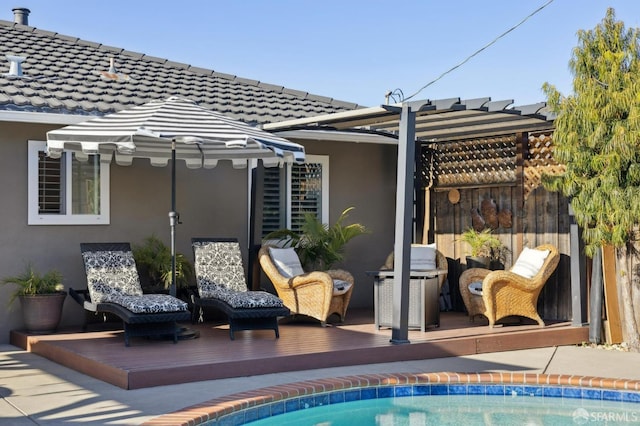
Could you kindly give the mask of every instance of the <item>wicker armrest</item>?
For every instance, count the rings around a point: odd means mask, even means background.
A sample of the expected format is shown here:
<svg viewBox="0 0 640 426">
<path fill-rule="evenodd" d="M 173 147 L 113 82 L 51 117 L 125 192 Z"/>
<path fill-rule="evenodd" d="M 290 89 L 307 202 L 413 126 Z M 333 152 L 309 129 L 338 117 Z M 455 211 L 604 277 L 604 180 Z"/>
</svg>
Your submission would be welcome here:
<svg viewBox="0 0 640 426">
<path fill-rule="evenodd" d="M 291 288 L 294 288 L 310 284 L 315 284 L 319 282 L 324 283 L 332 288 L 333 284 L 331 278 L 326 272 L 315 271 L 295 276 L 289 279 L 288 282 Z"/>
<path fill-rule="evenodd" d="M 470 284 L 470 283 L 479 281 L 483 281 L 484 279 L 489 273 L 494 272 L 488 269 L 482 268 L 471 268 L 464 271 L 461 275 L 460 281 L 463 281 L 463 276 L 466 285 Z"/>
<path fill-rule="evenodd" d="M 326 272 L 332 279 L 336 279 L 341 280 L 354 284 L 354 279 L 353 275 L 349 272 L 345 270 L 339 269 L 335 269 L 337 270 L 327 270 Z"/>
<path fill-rule="evenodd" d="M 483 290 L 490 294 L 495 291 L 494 289 L 501 284 L 507 284 L 511 287 L 518 288 L 523 291 L 532 292 L 541 286 L 534 280 L 526 278 L 512 272 L 500 270 L 498 271 L 492 271 L 488 274 L 486 276 L 483 282 Z"/>
<path fill-rule="evenodd" d="M 472 294 L 469 289 L 469 284 L 476 282 L 483 282 L 486 276 L 493 271 L 483 268 L 471 268 L 466 270 L 460 275 L 459 280 L 459 290 L 464 300 L 468 301 Z"/>
</svg>

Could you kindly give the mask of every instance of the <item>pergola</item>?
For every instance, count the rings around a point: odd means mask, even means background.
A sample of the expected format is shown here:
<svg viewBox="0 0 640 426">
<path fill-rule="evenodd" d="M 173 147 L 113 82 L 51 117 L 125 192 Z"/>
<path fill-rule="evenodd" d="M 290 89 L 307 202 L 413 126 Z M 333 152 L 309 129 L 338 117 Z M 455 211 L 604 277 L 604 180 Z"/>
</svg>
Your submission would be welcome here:
<svg viewBox="0 0 640 426">
<path fill-rule="evenodd" d="M 393 295 L 392 343 L 408 343 L 409 258 L 410 254 L 414 171 L 417 147 L 440 142 L 552 129 L 555 115 L 548 110 L 545 103 L 511 107 L 513 100 L 493 101 L 489 98 L 469 99 L 452 98 L 446 99 L 413 101 L 392 105 L 387 105 L 267 124 L 262 128 L 285 138 L 304 140 L 328 140 L 348 142 L 398 144 L 398 156 L 396 215 L 394 249 L 396 262 L 394 268 L 395 281 Z M 580 282 L 575 282 L 572 272 L 572 300 L 574 312 L 585 312 L 580 295 Z M 572 244 L 572 258 L 579 258 L 577 248 Z M 572 226 L 572 242 L 574 231 Z"/>
</svg>

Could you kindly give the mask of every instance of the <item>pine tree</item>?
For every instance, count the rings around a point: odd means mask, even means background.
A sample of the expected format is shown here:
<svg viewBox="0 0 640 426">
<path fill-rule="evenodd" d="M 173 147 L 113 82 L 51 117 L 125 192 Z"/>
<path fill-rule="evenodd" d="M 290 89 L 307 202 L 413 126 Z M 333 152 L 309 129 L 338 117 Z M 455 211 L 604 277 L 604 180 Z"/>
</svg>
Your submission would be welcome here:
<svg viewBox="0 0 640 426">
<path fill-rule="evenodd" d="M 640 140 L 640 33 L 638 29 L 626 29 L 624 23 L 615 19 L 615 10 L 609 8 L 604 19 L 592 30 L 579 30 L 578 35 L 579 44 L 573 51 L 569 66 L 573 76 L 573 95 L 563 97 L 553 85 L 545 82 L 543 89 L 547 96 L 549 106 L 557 115 L 554 134 L 554 157 L 566 167 L 561 174 L 543 177 L 544 186 L 549 190 L 561 192 L 570 199 L 577 223 L 582 227 L 587 255 L 593 255 L 602 245 L 613 245 L 616 250 L 617 281 L 624 320 L 623 337 L 632 350 L 640 352 L 640 341 L 638 333 L 640 306 L 640 295 Z"/>
</svg>

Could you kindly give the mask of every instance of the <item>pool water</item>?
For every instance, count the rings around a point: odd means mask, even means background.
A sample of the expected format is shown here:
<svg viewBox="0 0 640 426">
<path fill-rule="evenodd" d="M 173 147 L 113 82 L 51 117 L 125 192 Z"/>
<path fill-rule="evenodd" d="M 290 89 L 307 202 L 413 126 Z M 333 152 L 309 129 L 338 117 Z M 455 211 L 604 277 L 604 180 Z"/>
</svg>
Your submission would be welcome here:
<svg viewBox="0 0 640 426">
<path fill-rule="evenodd" d="M 511 396 L 473 395 L 425 395 L 369 399 L 304 408 L 248 423 L 253 426 L 277 425 L 282 426 L 351 426 L 355 425 L 362 426 L 374 425 L 381 426 L 464 425 L 553 425 L 640 424 L 640 404 L 617 401 L 515 395 Z"/>
</svg>

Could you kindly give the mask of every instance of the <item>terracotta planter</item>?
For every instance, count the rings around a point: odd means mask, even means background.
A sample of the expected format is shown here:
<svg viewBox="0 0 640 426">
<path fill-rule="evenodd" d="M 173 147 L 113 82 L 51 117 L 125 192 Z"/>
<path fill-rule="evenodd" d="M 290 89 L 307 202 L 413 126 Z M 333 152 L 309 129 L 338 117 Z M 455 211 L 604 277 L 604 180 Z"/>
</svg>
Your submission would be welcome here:
<svg viewBox="0 0 640 426">
<path fill-rule="evenodd" d="M 24 324 L 27 331 L 36 334 L 44 334 L 54 332 L 58 326 L 61 319 L 63 304 L 67 293 L 59 292 L 60 293 L 31 295 L 27 296 L 19 296 L 22 308 Z"/>
</svg>

